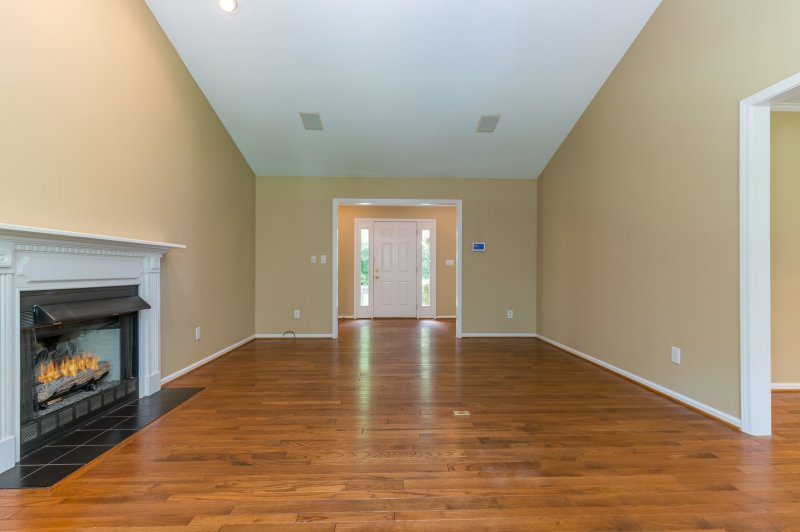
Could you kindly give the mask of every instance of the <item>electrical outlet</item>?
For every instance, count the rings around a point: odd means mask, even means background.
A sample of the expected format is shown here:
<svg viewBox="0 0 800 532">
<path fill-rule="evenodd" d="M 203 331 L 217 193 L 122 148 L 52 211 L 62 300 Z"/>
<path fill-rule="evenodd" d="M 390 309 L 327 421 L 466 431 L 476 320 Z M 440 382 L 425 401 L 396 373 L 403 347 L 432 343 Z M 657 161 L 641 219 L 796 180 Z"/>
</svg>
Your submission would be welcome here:
<svg viewBox="0 0 800 532">
<path fill-rule="evenodd" d="M 195 330 L 195 340 L 198 341 L 201 339 L 201 327 L 197 326 Z"/>
<path fill-rule="evenodd" d="M 681 362 L 681 349 L 678 347 L 672 346 L 671 351 L 671 362 L 676 364 L 680 364 Z"/>
<path fill-rule="evenodd" d="M 310 261 L 312 264 L 316 264 L 317 263 L 317 259 L 316 255 L 312 255 Z"/>
<path fill-rule="evenodd" d="M 507 319 L 513 319 L 514 315 L 514 311 L 512 309 L 508 309 L 507 312 Z"/>
<path fill-rule="evenodd" d="M 293 312 L 293 318 L 296 319 L 300 319 L 301 313 L 302 312 L 298 309 L 295 309 Z"/>
</svg>

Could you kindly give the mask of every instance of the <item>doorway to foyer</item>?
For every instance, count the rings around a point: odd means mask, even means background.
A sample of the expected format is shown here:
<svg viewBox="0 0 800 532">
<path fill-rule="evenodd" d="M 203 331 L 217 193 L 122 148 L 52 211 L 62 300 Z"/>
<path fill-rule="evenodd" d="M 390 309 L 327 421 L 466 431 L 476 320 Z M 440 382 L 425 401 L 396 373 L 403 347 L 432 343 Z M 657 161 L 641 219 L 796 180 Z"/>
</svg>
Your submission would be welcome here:
<svg viewBox="0 0 800 532">
<path fill-rule="evenodd" d="M 335 248 L 337 252 L 335 283 L 336 312 L 334 318 L 355 319 L 390 318 L 457 319 L 459 315 L 458 300 L 460 269 L 458 253 L 458 228 L 460 216 L 457 200 L 441 200 L 441 204 L 429 201 L 397 200 L 364 201 L 356 200 L 338 200 L 342 203 L 335 206 Z"/>
</svg>

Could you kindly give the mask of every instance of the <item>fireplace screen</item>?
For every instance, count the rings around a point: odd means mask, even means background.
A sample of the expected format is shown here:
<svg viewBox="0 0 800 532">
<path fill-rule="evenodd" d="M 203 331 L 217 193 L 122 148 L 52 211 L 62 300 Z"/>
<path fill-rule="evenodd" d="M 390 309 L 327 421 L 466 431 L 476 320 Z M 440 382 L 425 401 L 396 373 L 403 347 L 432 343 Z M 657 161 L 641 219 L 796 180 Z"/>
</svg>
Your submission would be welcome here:
<svg viewBox="0 0 800 532">
<path fill-rule="evenodd" d="M 64 401 L 72 402 L 78 400 L 88 392 L 112 387 L 120 382 L 123 374 L 130 378 L 130 367 L 123 368 L 121 353 L 122 347 L 120 318 L 115 318 L 80 324 L 73 330 L 65 331 L 46 327 L 33 330 L 30 361 L 33 378 L 33 404 L 34 416 L 44 414 L 47 409 Z"/>
<path fill-rule="evenodd" d="M 86 420 L 137 393 L 137 329 L 138 313 L 132 309 L 150 307 L 134 294 L 137 287 L 117 287 L 108 289 L 70 290 L 24 293 L 21 298 L 21 364 L 20 411 L 22 450 L 28 450 L 38 446 L 77 424 Z"/>
</svg>

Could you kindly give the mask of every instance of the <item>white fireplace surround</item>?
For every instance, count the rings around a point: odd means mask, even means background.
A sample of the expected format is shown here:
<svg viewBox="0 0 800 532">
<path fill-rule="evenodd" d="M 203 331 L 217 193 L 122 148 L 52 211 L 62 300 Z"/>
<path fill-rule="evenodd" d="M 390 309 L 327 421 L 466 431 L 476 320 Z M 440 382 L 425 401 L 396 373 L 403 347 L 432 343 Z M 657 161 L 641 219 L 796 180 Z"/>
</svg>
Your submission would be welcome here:
<svg viewBox="0 0 800 532">
<path fill-rule="evenodd" d="M 157 392 L 161 387 L 160 340 L 160 262 L 163 255 L 172 248 L 186 248 L 182 245 L 113 237 L 7 224 L 0 224 L 0 473 L 12 468 L 20 457 L 20 294 L 25 291 L 134 285 L 139 286 L 139 295 L 151 305 L 151 309 L 139 312 L 138 359 L 139 396 L 144 397 Z"/>
</svg>

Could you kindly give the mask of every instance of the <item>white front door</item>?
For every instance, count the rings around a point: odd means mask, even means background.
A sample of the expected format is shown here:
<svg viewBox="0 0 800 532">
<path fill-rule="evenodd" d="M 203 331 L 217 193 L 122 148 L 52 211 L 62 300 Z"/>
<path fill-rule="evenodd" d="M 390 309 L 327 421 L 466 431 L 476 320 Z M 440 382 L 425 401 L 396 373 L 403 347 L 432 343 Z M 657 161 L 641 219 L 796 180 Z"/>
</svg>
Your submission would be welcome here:
<svg viewBox="0 0 800 532">
<path fill-rule="evenodd" d="M 417 222 L 383 222 L 375 221 L 373 231 L 374 236 L 373 281 L 375 291 L 373 315 L 377 317 L 417 317 Z"/>
</svg>

